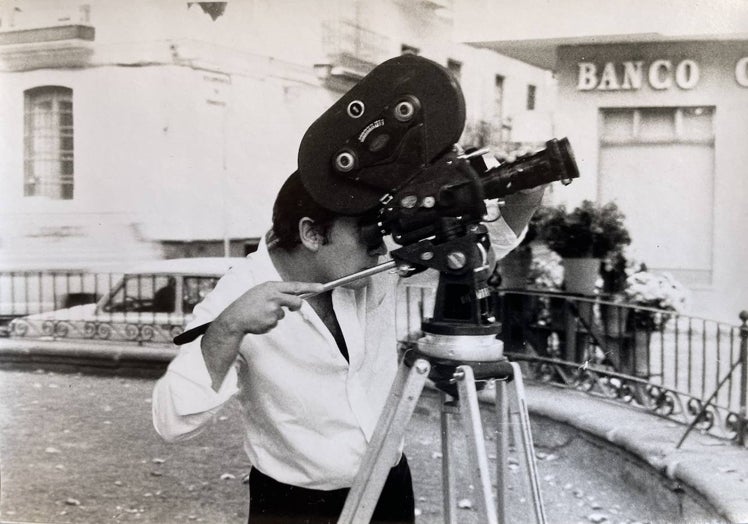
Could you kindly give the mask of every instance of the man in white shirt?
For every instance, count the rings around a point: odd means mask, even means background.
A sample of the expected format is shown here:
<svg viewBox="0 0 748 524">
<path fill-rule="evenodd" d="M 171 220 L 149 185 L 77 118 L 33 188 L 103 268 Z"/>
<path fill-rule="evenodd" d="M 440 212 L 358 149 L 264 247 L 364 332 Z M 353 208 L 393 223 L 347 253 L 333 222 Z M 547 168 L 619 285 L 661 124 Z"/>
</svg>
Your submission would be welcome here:
<svg viewBox="0 0 748 524">
<path fill-rule="evenodd" d="M 253 467 L 250 476 L 250 519 L 253 524 L 265 522 L 336 522 L 384 404 L 397 368 L 394 295 L 395 277 L 383 273 L 303 300 L 297 295 L 322 291 L 321 284 L 375 265 L 386 250 L 382 242 L 367 246 L 362 237 L 357 217 L 338 216 L 314 203 L 295 172 L 282 187 L 274 206 L 272 230 L 256 252 L 222 278 L 214 290 L 194 311 L 193 327 L 212 321 L 205 335 L 183 347 L 153 391 L 153 419 L 156 430 L 168 442 L 196 435 L 233 396 L 238 399 L 244 419 L 245 450 Z M 410 473 L 404 455 L 391 471 L 373 516 L 373 522 L 414 522 L 414 504 Z M 490 226 L 497 258 L 513 249 L 542 196 L 542 189 L 507 197 L 502 217 Z"/>
</svg>

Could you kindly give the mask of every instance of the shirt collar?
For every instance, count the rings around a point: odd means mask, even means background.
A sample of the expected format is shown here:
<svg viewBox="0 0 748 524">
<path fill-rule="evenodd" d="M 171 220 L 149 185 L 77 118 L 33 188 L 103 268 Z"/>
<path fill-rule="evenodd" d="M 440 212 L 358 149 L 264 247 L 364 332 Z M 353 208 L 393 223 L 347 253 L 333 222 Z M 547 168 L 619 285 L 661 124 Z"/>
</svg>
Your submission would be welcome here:
<svg viewBox="0 0 748 524">
<path fill-rule="evenodd" d="M 277 242 L 272 230 L 261 238 L 256 252 L 252 254 L 255 260 L 256 282 L 279 281 L 283 280 L 274 264 L 270 255 L 270 251 Z M 311 317 L 316 317 L 316 314 L 310 304 L 304 301 L 299 312 L 304 319 L 309 321 Z"/>
<path fill-rule="evenodd" d="M 281 281 L 282 279 L 274 265 L 270 256 L 268 245 L 267 235 L 262 237 L 255 252 L 250 255 L 250 256 L 255 262 L 253 269 L 255 273 L 255 282 L 260 283 L 270 281 Z"/>
</svg>

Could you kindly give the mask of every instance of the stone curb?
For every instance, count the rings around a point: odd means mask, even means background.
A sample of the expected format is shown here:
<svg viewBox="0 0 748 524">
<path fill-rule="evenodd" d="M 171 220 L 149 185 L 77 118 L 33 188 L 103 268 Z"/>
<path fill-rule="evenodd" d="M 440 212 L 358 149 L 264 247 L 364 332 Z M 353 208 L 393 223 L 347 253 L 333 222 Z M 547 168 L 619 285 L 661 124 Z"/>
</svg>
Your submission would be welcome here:
<svg viewBox="0 0 748 524">
<path fill-rule="evenodd" d="M 140 346 L 132 344 L 111 343 L 99 341 L 62 341 L 30 339 L 0 339 L 0 366 L 11 367 L 28 367 L 35 364 L 39 365 L 48 364 L 69 368 L 78 367 L 81 371 L 98 372 L 119 372 L 124 374 L 132 372 L 142 375 L 156 376 L 162 374 L 169 362 L 176 355 L 177 350 L 170 346 Z"/>
<path fill-rule="evenodd" d="M 748 523 L 748 449 L 739 447 L 729 442 L 693 431 L 679 450 L 675 447 L 686 430 L 686 426 L 658 417 L 644 410 L 589 395 L 579 391 L 547 385 L 540 386 L 526 385 L 527 407 L 530 413 L 573 427 L 609 443 L 640 459 L 664 478 L 687 486 L 729 522 Z M 493 403 L 493 392 L 485 391 L 480 394 L 481 400 Z"/>
</svg>

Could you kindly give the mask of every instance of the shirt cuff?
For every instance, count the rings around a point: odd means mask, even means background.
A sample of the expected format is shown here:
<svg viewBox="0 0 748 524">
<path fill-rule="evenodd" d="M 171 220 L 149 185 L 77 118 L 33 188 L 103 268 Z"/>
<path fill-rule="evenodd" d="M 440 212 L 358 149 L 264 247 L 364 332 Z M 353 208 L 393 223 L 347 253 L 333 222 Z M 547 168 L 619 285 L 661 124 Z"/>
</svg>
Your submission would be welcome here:
<svg viewBox="0 0 748 524">
<path fill-rule="evenodd" d="M 200 345 L 202 337 L 183 346 L 178 355 L 173 359 L 168 368 L 167 373 L 170 377 L 172 396 L 176 413 L 181 416 L 190 415 L 210 411 L 220 406 L 230 399 L 238 390 L 236 369 L 233 365 L 228 371 L 217 393 L 212 387 L 212 381 L 203 357 Z"/>
<path fill-rule="evenodd" d="M 485 224 L 488 230 L 492 248 L 497 259 L 498 260 L 503 258 L 520 244 L 528 231 L 526 226 L 518 237 L 501 216 L 497 220 Z"/>
</svg>

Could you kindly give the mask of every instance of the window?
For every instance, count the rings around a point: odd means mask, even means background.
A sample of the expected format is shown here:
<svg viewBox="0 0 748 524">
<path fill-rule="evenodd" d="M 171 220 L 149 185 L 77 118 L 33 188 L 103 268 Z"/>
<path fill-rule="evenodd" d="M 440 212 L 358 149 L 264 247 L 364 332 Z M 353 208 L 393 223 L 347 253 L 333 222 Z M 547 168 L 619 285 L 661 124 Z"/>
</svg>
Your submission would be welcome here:
<svg viewBox="0 0 748 524">
<path fill-rule="evenodd" d="M 494 85 L 494 114 L 495 120 L 499 123 L 501 123 L 503 116 L 503 109 L 504 87 L 504 76 L 500 75 L 496 75 Z"/>
<path fill-rule="evenodd" d="M 682 107 L 601 108 L 599 121 L 600 137 L 598 194 L 600 202 L 615 200 L 626 216 L 626 223 L 633 240 L 632 248 L 651 270 L 668 272 L 688 286 L 711 286 L 715 243 L 714 222 L 715 165 L 714 134 L 715 108 L 710 106 Z"/>
<path fill-rule="evenodd" d="M 697 106 L 691 107 L 606 108 L 601 111 L 602 143 L 607 144 L 637 143 L 641 144 L 664 143 L 697 143 L 709 145 L 713 145 L 714 139 L 714 131 L 713 122 L 715 108 L 710 106 Z"/>
<path fill-rule="evenodd" d="M 186 277 L 184 280 L 184 291 L 183 304 L 182 308 L 184 313 L 191 313 L 197 303 L 201 302 L 212 290 L 218 282 L 218 278 L 212 277 Z"/>
<path fill-rule="evenodd" d="M 527 90 L 527 110 L 534 110 L 536 103 L 536 86 L 529 83 Z"/>
<path fill-rule="evenodd" d="M 461 77 L 461 73 L 462 63 L 456 60 L 448 59 L 447 62 L 447 68 L 453 75 L 456 80 L 460 81 Z"/>
<path fill-rule="evenodd" d="M 171 313 L 175 312 L 176 281 L 174 277 L 158 275 L 127 275 L 122 283 L 103 308 L 104 312 L 167 312 Z"/>
<path fill-rule="evenodd" d="M 503 109 L 504 101 L 504 85 L 505 77 L 501 75 L 495 75 L 494 84 L 494 99 L 493 104 L 494 124 L 498 130 L 499 136 L 499 142 L 504 143 L 509 142 L 511 137 L 511 119 L 504 117 Z"/>
<path fill-rule="evenodd" d="M 73 112 L 72 89 L 58 86 L 44 86 L 26 90 L 25 96 L 24 147 L 24 196 L 43 196 L 55 199 L 73 199 L 74 166 L 73 135 Z"/>
<path fill-rule="evenodd" d="M 405 44 L 404 43 L 401 47 L 401 54 L 408 54 L 419 55 L 420 51 L 419 48 Z"/>
</svg>

